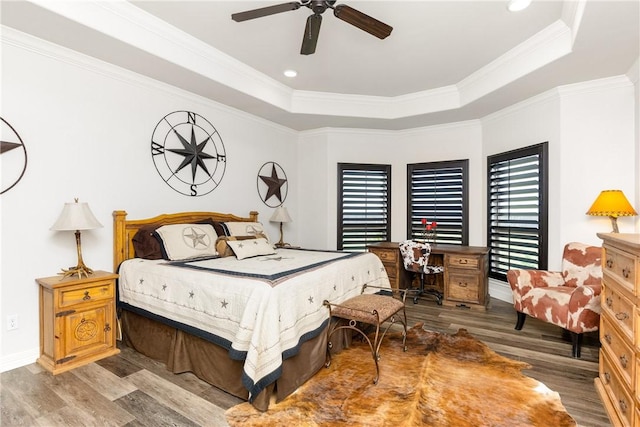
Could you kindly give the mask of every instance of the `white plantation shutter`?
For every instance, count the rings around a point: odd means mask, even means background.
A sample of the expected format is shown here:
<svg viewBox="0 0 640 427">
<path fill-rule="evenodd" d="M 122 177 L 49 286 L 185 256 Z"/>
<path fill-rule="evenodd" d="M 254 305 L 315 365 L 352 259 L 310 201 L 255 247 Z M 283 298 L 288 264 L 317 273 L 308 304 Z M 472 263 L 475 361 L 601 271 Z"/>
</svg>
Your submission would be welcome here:
<svg viewBox="0 0 640 427">
<path fill-rule="evenodd" d="M 488 245 L 490 249 L 490 276 L 506 281 L 506 272 L 510 269 L 547 269 L 547 193 L 547 142 L 538 145 L 488 157 Z"/>
<path fill-rule="evenodd" d="M 391 165 L 350 164 L 338 163 L 338 231 L 337 246 L 338 250 L 354 251 L 366 251 L 368 244 L 390 240 L 390 218 L 391 214 L 390 203 L 391 198 L 390 193 Z"/>
<path fill-rule="evenodd" d="M 468 160 L 457 160 L 455 161 L 424 163 L 407 165 L 407 187 L 408 191 L 407 208 L 407 235 L 409 239 L 422 239 L 424 234 L 423 218 L 430 222 L 437 221 L 436 243 L 464 245 L 468 244 L 468 189 L 467 180 Z"/>
</svg>

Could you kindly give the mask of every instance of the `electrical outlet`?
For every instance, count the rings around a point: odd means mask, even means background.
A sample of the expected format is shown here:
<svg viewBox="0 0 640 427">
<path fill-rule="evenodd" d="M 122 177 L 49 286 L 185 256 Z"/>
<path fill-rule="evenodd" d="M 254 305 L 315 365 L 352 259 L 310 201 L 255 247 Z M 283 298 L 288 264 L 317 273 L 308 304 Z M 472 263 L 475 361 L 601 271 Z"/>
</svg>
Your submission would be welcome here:
<svg viewBox="0 0 640 427">
<path fill-rule="evenodd" d="M 18 314 L 13 314 L 15 315 L 11 315 L 7 316 L 7 330 L 13 330 L 18 329 Z"/>
</svg>

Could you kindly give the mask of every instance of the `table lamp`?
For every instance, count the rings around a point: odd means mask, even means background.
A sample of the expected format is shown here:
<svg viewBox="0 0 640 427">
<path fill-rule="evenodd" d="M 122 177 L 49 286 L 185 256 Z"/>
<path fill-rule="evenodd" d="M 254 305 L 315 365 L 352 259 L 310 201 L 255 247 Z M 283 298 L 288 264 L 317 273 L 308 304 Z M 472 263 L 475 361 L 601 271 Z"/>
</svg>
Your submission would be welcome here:
<svg viewBox="0 0 640 427">
<path fill-rule="evenodd" d="M 283 241 L 283 223 L 288 222 L 293 222 L 285 206 L 280 205 L 276 209 L 270 219 L 270 222 L 280 222 L 280 240 L 274 245 L 279 248 L 281 248 L 289 245 Z"/>
<path fill-rule="evenodd" d="M 603 190 L 594 202 L 586 214 L 596 216 L 609 216 L 611 220 L 613 231 L 613 233 L 618 233 L 617 217 L 622 216 L 634 216 L 638 214 L 631 205 L 621 190 Z"/>
<path fill-rule="evenodd" d="M 62 270 L 61 274 L 65 277 L 76 275 L 81 279 L 83 274 L 88 277 L 94 271 L 85 265 L 82 258 L 81 245 L 81 235 L 80 230 L 87 230 L 101 228 L 102 226 L 95 217 L 91 211 L 87 203 L 79 203 L 77 197 L 74 203 L 65 203 L 62 212 L 57 220 L 50 229 L 57 231 L 75 231 L 78 261 L 77 266 Z"/>
</svg>

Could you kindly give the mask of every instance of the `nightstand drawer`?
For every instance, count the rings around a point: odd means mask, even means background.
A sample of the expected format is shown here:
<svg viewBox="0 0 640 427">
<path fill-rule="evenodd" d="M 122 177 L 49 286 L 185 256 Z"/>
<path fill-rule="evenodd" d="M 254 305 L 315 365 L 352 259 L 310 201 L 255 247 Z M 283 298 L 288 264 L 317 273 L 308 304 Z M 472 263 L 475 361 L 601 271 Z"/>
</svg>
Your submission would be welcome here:
<svg viewBox="0 0 640 427">
<path fill-rule="evenodd" d="M 65 290 L 60 292 L 60 307 L 63 307 L 73 305 L 80 303 L 86 303 L 99 300 L 110 299 L 114 297 L 114 289 L 112 285 L 112 281 L 105 281 L 95 286 L 76 288 L 78 289 Z"/>
<path fill-rule="evenodd" d="M 622 376 L 622 379 L 629 389 L 635 384 L 635 372 L 636 366 L 635 353 L 626 342 L 610 324 L 611 320 L 606 315 L 601 324 L 601 329 L 600 334 L 602 346 L 610 359 L 610 363 L 616 367 Z"/>
<path fill-rule="evenodd" d="M 451 255 L 446 258 L 448 259 L 447 263 L 447 267 L 452 268 L 462 268 L 473 269 L 475 270 L 479 268 L 479 257 L 472 257 L 460 255 Z"/>
<path fill-rule="evenodd" d="M 623 295 L 612 288 L 605 283 L 602 293 L 602 309 L 603 313 L 607 313 L 612 322 L 616 323 L 619 329 L 623 332 L 630 343 L 632 343 L 634 339 L 633 335 L 634 327 L 634 304 Z"/>
</svg>

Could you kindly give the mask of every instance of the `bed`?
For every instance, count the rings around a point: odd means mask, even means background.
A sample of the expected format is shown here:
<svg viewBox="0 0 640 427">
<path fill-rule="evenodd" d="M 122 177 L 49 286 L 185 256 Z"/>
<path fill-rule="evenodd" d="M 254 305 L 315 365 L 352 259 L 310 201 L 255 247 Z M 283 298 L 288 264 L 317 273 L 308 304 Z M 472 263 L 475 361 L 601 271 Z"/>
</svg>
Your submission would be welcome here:
<svg viewBox="0 0 640 427">
<path fill-rule="evenodd" d="M 329 311 L 323 304 L 324 300 L 339 303 L 360 293 L 364 284 L 388 288 L 389 281 L 382 263 L 374 254 L 282 248 L 275 248 L 269 243 L 265 252 L 245 252 L 269 240 L 258 220 L 258 213 L 252 211 L 247 217 L 211 212 L 191 212 L 167 214 L 145 219 L 129 220 L 125 211 L 114 211 L 114 270 L 119 273 L 117 302 L 123 341 L 137 351 L 162 362 L 174 373 L 190 372 L 222 390 L 249 401 L 259 410 L 266 410 L 272 397 L 279 401 L 294 391 L 324 365 L 326 353 L 326 329 L 329 323 Z M 183 224 L 203 224 L 189 238 L 207 239 L 206 234 L 213 230 L 211 237 L 232 235 L 217 239 L 218 255 L 176 259 L 167 255 L 172 244 L 167 236 L 172 227 L 183 229 Z M 161 234 L 162 258 L 147 257 L 136 238 L 151 228 Z M 231 229 L 250 229 L 257 236 L 240 236 Z"/>
</svg>

